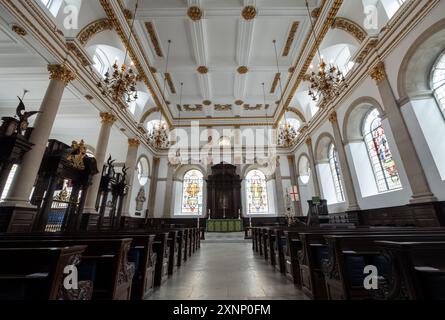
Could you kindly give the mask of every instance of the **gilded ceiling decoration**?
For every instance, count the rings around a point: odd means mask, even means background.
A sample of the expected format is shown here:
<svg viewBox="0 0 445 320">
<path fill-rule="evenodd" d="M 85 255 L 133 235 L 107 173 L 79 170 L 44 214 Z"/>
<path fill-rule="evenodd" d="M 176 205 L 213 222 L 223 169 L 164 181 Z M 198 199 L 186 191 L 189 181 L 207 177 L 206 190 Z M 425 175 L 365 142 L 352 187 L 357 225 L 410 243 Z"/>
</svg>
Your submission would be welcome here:
<svg viewBox="0 0 445 320">
<path fill-rule="evenodd" d="M 13 25 L 12 27 L 12 31 L 19 35 L 23 37 L 27 35 L 27 34 L 26 30 L 21 27 L 17 25 Z"/>
<path fill-rule="evenodd" d="M 77 38 L 80 42 L 83 46 L 84 45 L 93 37 L 99 33 L 108 30 L 112 30 L 114 27 L 113 23 L 110 19 L 106 18 L 102 19 L 101 19 L 94 21 L 86 26 L 81 30 L 77 36 Z"/>
<path fill-rule="evenodd" d="M 232 105 L 230 104 L 215 104 L 215 111 L 231 111 L 232 109 Z"/>
<path fill-rule="evenodd" d="M 158 38 L 154 29 L 153 23 L 149 21 L 145 23 L 146 28 L 148 33 L 154 50 L 157 56 L 162 58 L 164 56 L 163 55 Z"/>
<path fill-rule="evenodd" d="M 203 100 L 203 105 L 208 106 L 209 106 L 213 103 L 209 100 L 205 100 L 204 102 Z"/>
<path fill-rule="evenodd" d="M 182 106 L 185 111 L 194 112 L 199 112 L 203 110 L 203 106 L 198 104 L 195 105 L 185 104 Z"/>
<path fill-rule="evenodd" d="M 240 106 L 244 104 L 245 103 L 241 100 L 236 100 L 235 103 L 235 105 Z"/>
<path fill-rule="evenodd" d="M 299 23 L 298 21 L 294 21 L 292 24 L 283 52 L 283 56 L 286 57 L 289 55 L 290 51 L 290 50 L 295 39 L 295 36 L 298 29 Z"/>
<path fill-rule="evenodd" d="M 201 19 L 203 15 L 203 11 L 200 8 L 196 6 L 193 6 L 188 9 L 187 14 L 191 20 L 196 21 L 202 20 Z"/>
<path fill-rule="evenodd" d="M 242 17 L 246 20 L 251 20 L 255 18 L 257 14 L 257 11 L 255 7 L 253 6 L 245 6 L 242 12 Z"/>
<path fill-rule="evenodd" d="M 206 66 L 201 66 L 197 68 L 198 73 L 203 74 L 207 74 L 209 70 Z"/>
<path fill-rule="evenodd" d="M 165 73 L 165 77 L 166 81 L 171 93 L 174 94 L 176 94 L 176 90 L 173 82 L 172 77 L 170 73 Z"/>
<path fill-rule="evenodd" d="M 272 94 L 274 94 L 279 83 L 281 75 L 279 74 L 281 73 L 276 73 L 270 92 Z"/>
<path fill-rule="evenodd" d="M 268 104 L 265 105 L 261 104 L 252 105 L 248 104 L 246 104 L 243 106 L 244 110 L 248 111 L 252 111 L 261 110 L 264 108 L 265 109 L 267 109 L 271 106 Z"/>
<path fill-rule="evenodd" d="M 248 69 L 246 66 L 240 66 L 237 70 L 238 73 L 240 74 L 244 74 L 248 73 L 249 70 Z"/>
<path fill-rule="evenodd" d="M 338 17 L 334 20 L 332 27 L 333 28 L 340 29 L 350 34 L 357 39 L 360 43 L 364 41 L 367 35 L 367 32 L 359 25 L 353 21 L 350 20 L 346 18 Z"/>
</svg>

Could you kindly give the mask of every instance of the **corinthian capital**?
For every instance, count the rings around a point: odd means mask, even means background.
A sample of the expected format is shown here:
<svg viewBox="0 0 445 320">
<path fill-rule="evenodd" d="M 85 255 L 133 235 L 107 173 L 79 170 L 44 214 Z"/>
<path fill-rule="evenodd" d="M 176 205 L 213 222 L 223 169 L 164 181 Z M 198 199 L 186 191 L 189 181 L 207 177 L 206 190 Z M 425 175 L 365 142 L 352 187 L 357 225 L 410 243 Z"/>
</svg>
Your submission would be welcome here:
<svg viewBox="0 0 445 320">
<path fill-rule="evenodd" d="M 386 79 L 386 73 L 385 66 L 384 62 L 380 61 L 375 67 L 371 69 L 369 73 L 373 80 L 376 81 L 377 84 Z"/>
<path fill-rule="evenodd" d="M 117 119 L 116 116 L 110 113 L 103 112 L 99 114 L 102 120 L 102 123 L 107 124 L 111 124 L 111 125 L 115 123 Z"/>
<path fill-rule="evenodd" d="M 76 76 L 74 72 L 67 68 L 67 66 L 63 64 L 64 65 L 48 65 L 48 70 L 50 74 L 50 79 L 53 80 L 58 80 L 63 81 L 67 86 L 71 81 L 75 80 Z"/>
</svg>

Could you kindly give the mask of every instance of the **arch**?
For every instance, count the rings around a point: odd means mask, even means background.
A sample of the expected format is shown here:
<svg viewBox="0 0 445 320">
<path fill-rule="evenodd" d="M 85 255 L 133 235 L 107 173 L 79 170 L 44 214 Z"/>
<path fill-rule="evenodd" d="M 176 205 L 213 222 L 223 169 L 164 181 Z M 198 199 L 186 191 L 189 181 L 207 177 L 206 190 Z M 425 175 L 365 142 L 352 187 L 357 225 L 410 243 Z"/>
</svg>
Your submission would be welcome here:
<svg viewBox="0 0 445 320">
<path fill-rule="evenodd" d="M 146 185 L 151 174 L 150 171 L 150 163 L 148 157 L 145 155 L 141 155 L 138 159 L 136 163 L 137 163 L 136 170 L 137 168 L 137 176 L 139 183 L 142 187 Z"/>
<path fill-rule="evenodd" d="M 408 50 L 403 60 L 399 69 L 398 82 L 398 91 L 400 99 L 405 99 L 413 95 L 426 92 L 431 93 L 430 80 L 430 71 L 440 55 L 445 49 L 445 19 L 442 19 L 434 24 L 421 34 L 414 42 Z"/>
<path fill-rule="evenodd" d="M 289 107 L 288 110 L 288 112 L 293 113 L 299 118 L 302 123 L 302 125 L 306 123 L 307 123 L 307 122 L 304 115 L 303 114 L 298 108 L 293 107 Z"/>
<path fill-rule="evenodd" d="M 332 143 L 335 147 L 335 141 L 331 134 L 326 132 L 319 135 L 319 136 L 315 145 L 315 159 L 317 163 L 324 162 L 328 162 L 329 160 L 329 148 Z"/>
<path fill-rule="evenodd" d="M 248 173 L 253 170 L 260 170 L 265 175 L 266 179 L 266 181 L 269 181 L 273 179 L 273 174 L 269 174 L 268 169 L 269 168 L 260 164 L 250 164 L 252 165 L 245 166 L 242 170 L 242 171 L 241 175 L 243 179 L 245 179 Z"/>
<path fill-rule="evenodd" d="M 311 175 L 311 167 L 309 157 L 306 153 L 302 153 L 298 159 L 297 163 L 298 169 L 298 173 L 300 180 L 302 184 L 306 185 L 309 183 Z"/>
<path fill-rule="evenodd" d="M 332 25 L 333 30 L 334 29 L 339 29 L 344 31 L 348 33 L 352 36 L 360 43 L 364 41 L 368 34 L 367 33 L 360 25 L 353 21 L 343 17 L 336 17 Z"/>
<path fill-rule="evenodd" d="M 176 181 L 183 181 L 183 178 L 186 173 L 191 170 L 196 170 L 200 171 L 205 179 L 207 178 L 207 172 L 203 166 L 199 164 L 186 164 L 178 167 L 176 171 L 175 170 L 174 179 Z"/>
<path fill-rule="evenodd" d="M 84 46 L 97 34 L 104 31 L 108 30 L 112 30 L 114 29 L 114 25 L 112 21 L 107 18 L 103 18 L 105 19 L 100 19 L 92 22 L 86 26 L 78 33 L 77 38 L 82 45 Z"/>
<path fill-rule="evenodd" d="M 139 122 L 140 124 L 144 124 L 153 113 L 160 112 L 160 109 L 156 107 L 153 107 L 145 112 L 142 116 Z"/>
<path fill-rule="evenodd" d="M 359 140 L 363 139 L 362 125 L 365 115 L 370 112 L 373 108 L 377 108 L 381 116 L 384 117 L 385 113 L 382 107 L 379 102 L 375 99 L 371 97 L 365 97 L 359 98 L 353 102 L 347 110 L 344 117 L 343 128 L 343 138 L 346 144 L 352 141 Z"/>
</svg>

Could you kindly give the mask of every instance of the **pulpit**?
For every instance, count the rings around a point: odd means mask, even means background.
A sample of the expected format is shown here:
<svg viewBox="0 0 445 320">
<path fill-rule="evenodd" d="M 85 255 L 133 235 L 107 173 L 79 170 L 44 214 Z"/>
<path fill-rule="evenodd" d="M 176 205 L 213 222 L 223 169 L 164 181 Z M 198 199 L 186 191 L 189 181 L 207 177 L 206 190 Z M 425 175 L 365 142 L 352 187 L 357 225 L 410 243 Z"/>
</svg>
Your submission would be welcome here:
<svg viewBox="0 0 445 320">
<path fill-rule="evenodd" d="M 209 212 L 210 219 L 239 219 L 242 210 L 241 199 L 241 181 L 240 177 L 236 172 L 237 167 L 226 163 L 222 163 L 212 167 L 212 173 L 207 180 L 207 205 Z"/>
</svg>

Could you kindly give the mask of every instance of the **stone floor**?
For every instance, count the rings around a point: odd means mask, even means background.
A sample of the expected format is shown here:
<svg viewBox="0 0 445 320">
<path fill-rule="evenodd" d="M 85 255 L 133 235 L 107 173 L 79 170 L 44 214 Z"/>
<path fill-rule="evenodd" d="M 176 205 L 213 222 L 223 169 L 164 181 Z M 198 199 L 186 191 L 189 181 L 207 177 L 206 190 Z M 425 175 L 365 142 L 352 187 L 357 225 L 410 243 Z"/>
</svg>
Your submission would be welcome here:
<svg viewBox="0 0 445 320">
<path fill-rule="evenodd" d="M 166 284 L 154 292 L 151 299 L 156 300 L 269 300 L 275 299 L 284 300 L 304 300 L 308 298 L 282 275 L 266 264 L 263 258 L 253 254 L 250 241 L 244 241 L 241 235 L 206 234 L 207 240 L 202 242 L 201 249 L 168 280 Z"/>
</svg>

